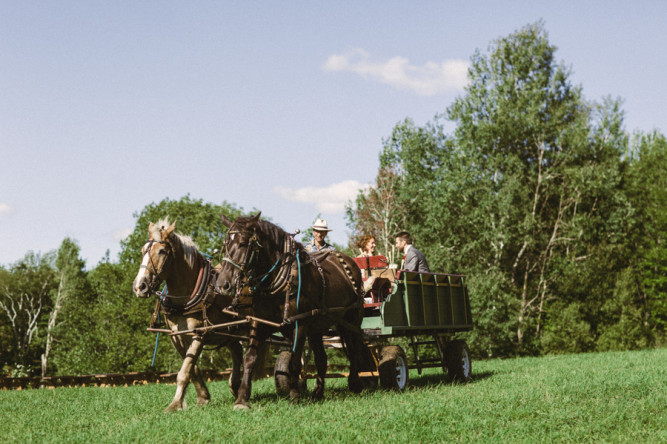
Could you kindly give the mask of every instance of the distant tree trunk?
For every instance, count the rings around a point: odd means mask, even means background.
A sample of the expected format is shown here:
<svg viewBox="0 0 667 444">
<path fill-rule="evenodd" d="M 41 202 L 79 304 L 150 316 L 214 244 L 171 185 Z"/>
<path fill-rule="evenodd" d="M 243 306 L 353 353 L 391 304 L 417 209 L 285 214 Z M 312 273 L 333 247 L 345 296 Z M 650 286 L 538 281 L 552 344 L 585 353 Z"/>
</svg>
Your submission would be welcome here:
<svg viewBox="0 0 667 444">
<path fill-rule="evenodd" d="M 66 294 L 64 290 L 65 284 L 65 276 L 62 272 L 56 297 L 54 303 L 54 307 L 49 316 L 49 320 L 47 326 L 47 333 L 45 349 L 41 356 L 41 374 L 43 378 L 47 376 L 48 360 L 53 340 L 53 331 L 56 325 L 57 317 Z"/>
<path fill-rule="evenodd" d="M 42 311 L 47 292 L 48 282 L 44 282 L 40 291 L 36 294 L 30 294 L 23 292 L 17 294 L 13 293 L 11 289 L 5 288 L 4 300 L 0 300 L 0 308 L 4 311 L 10 322 L 15 340 L 16 348 L 18 355 L 15 363 L 26 364 L 26 360 L 34 334 L 38 328 L 38 321 Z"/>
</svg>

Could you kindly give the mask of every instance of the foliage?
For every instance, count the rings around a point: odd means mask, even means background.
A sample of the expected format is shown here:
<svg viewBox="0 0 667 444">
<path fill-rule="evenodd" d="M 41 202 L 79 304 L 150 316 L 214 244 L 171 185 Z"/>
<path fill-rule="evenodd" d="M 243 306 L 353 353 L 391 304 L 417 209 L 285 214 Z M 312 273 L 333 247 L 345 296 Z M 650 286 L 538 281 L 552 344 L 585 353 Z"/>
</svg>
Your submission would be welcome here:
<svg viewBox="0 0 667 444">
<path fill-rule="evenodd" d="M 167 442 L 450 442 L 664 442 L 667 438 L 664 425 L 667 418 L 667 349 L 641 351 L 596 353 L 535 358 L 499 359 L 473 362 L 473 381 L 467 385 L 453 384 L 437 369 L 427 369 L 420 375 L 412 369 L 409 389 L 402 393 L 380 390 L 355 395 L 348 391 L 346 379 L 328 379 L 324 402 L 313 402 L 306 398 L 297 404 L 277 397 L 272 378 L 253 383 L 252 410 L 240 413 L 231 409 L 233 400 L 225 381 L 209 383 L 212 399 L 208 406 L 196 407 L 194 391 L 187 393 L 188 409 L 168 415 L 162 411 L 174 395 L 175 385 L 153 384 L 141 386 L 106 388 L 62 388 L 51 390 L 7 391 L 0 399 L 0 414 L 3 418 L 3 441 L 8 442 L 149 442 L 159 438 Z"/>
<path fill-rule="evenodd" d="M 636 275 L 637 301 L 644 309 L 642 320 L 652 331 L 658 340 L 664 342 L 667 329 L 667 215 L 667 140 L 664 135 L 654 132 L 648 135 L 636 134 L 631 149 L 629 175 L 626 185 L 627 192 L 635 213 L 636 224 L 631 241 L 632 249 L 636 256 L 634 263 L 634 271 Z"/>
<path fill-rule="evenodd" d="M 159 219 L 168 218 L 170 222 L 176 222 L 176 231 L 189 236 L 195 241 L 201 252 L 211 254 L 222 246 L 222 239 L 227 229 L 221 221 L 220 215 L 224 214 L 232 220 L 241 215 L 242 210 L 237 208 L 232 204 L 225 202 L 219 205 L 204 202 L 200 199 L 193 199 L 187 195 L 178 200 L 165 199 L 158 203 L 152 203 L 143 208 L 141 212 L 134 215 L 136 219 L 134 231 L 127 238 L 121 242 L 120 263 L 124 265 L 139 266 L 141 255 L 141 250 L 148 237 L 148 227 L 150 222 L 157 223 Z"/>
<path fill-rule="evenodd" d="M 92 293 L 85 270 L 85 263 L 79 256 L 80 249 L 76 242 L 69 238 L 65 238 L 58 250 L 55 262 L 55 272 L 58 285 L 53 297 L 53 307 L 48 317 L 45 348 L 41 356 L 42 366 L 42 376 L 46 376 L 49 369 L 49 357 L 53 343 L 71 344 L 77 341 L 87 341 L 86 336 L 89 332 L 90 322 L 86 322 L 89 308 L 94 302 Z M 57 347 L 61 360 L 62 370 L 72 374 L 77 372 L 66 366 L 67 358 L 70 357 L 68 347 Z"/>
<path fill-rule="evenodd" d="M 355 208 L 348 209 L 349 225 L 358 227 L 358 233 L 377 232 L 390 221 L 411 233 L 419 249 L 427 255 L 432 270 L 469 274 L 475 331 L 470 335 L 472 351 L 484 356 L 638 348 L 654 344 L 657 337 L 664 337 L 665 301 L 665 138 L 659 135 L 638 136 L 632 150 L 623 127 L 621 101 L 605 98 L 600 104 L 585 101 L 580 87 L 571 84 L 569 69 L 555 59 L 556 47 L 551 44 L 542 23 L 535 23 L 492 43 L 487 54 L 476 51 L 472 58 L 468 86 L 443 115 L 419 128 L 409 118 L 398 124 L 384 143 L 376 185 L 358 195 Z M 452 134 L 444 133 L 445 119 L 457 124 Z"/>
<path fill-rule="evenodd" d="M 54 258 L 52 253 L 43 255 L 29 252 L 24 258 L 6 270 L 0 270 L 0 316 L 3 327 L 2 346 L 3 359 L 15 369 L 22 369 L 21 372 L 32 374 L 41 353 L 41 346 L 44 338 L 42 334 L 46 323 L 46 317 L 52 305 L 51 294 L 56 284 L 52 266 Z"/>
</svg>

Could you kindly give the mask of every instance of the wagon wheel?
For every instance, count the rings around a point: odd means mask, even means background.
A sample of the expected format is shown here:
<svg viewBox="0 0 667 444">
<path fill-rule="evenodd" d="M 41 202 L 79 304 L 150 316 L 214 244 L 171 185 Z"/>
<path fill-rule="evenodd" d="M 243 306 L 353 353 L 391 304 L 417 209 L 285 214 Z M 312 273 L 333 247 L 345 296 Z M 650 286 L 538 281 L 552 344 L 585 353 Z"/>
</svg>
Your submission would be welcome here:
<svg viewBox="0 0 667 444">
<path fill-rule="evenodd" d="M 471 379 L 471 366 L 470 353 L 466 342 L 462 340 L 455 340 L 448 343 L 445 349 L 447 372 L 453 380 L 457 380 L 463 382 L 469 382 Z"/>
<path fill-rule="evenodd" d="M 409 371 L 407 358 L 403 350 L 400 346 L 387 346 L 382 348 L 381 353 L 381 359 L 378 368 L 382 388 L 402 391 L 406 388 L 409 382 Z"/>
<path fill-rule="evenodd" d="M 274 376 L 276 391 L 279 396 L 288 396 L 290 392 L 290 388 L 289 381 L 290 377 L 289 368 L 289 364 L 291 359 L 292 353 L 291 351 L 283 351 L 277 356 L 274 368 Z M 299 378 L 298 384 L 299 392 L 303 393 L 307 391 L 307 381 L 302 371 L 302 373 Z M 304 366 L 302 357 L 302 368 L 306 367 Z"/>
</svg>

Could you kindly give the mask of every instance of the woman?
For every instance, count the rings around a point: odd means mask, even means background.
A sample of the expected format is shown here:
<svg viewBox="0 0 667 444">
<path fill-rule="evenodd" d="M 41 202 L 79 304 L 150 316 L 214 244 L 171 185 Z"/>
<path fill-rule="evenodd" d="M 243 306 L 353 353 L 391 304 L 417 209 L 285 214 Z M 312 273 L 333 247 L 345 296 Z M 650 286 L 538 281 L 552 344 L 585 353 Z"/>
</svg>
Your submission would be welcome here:
<svg viewBox="0 0 667 444">
<path fill-rule="evenodd" d="M 360 250 L 358 257 L 365 257 L 379 255 L 375 252 L 376 242 L 374 237 L 369 235 L 363 235 L 357 244 Z"/>
<path fill-rule="evenodd" d="M 357 244 L 360 250 L 360 254 L 356 257 L 366 257 L 378 255 L 379 254 L 375 251 L 376 243 L 375 238 L 370 235 L 363 235 Z M 361 269 L 363 282 L 364 291 L 368 294 L 371 290 L 374 282 L 376 278 L 375 276 L 368 276 L 366 269 Z M 373 301 L 370 297 L 366 297 L 364 302 L 369 303 Z"/>
</svg>

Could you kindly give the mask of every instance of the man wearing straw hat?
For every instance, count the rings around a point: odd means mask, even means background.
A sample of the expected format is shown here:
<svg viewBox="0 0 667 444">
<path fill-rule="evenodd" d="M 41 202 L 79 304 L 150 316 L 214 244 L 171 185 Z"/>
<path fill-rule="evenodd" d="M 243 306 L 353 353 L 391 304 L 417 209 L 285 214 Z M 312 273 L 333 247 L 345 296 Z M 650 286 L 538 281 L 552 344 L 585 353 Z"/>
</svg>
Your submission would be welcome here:
<svg viewBox="0 0 667 444">
<path fill-rule="evenodd" d="M 334 247 L 326 242 L 325 238 L 328 232 L 333 230 L 329 229 L 328 228 L 326 220 L 318 218 L 312 227 L 313 233 L 313 240 L 309 243 L 305 245 L 305 250 L 309 253 L 313 253 L 325 251 L 335 251 Z"/>
</svg>

